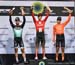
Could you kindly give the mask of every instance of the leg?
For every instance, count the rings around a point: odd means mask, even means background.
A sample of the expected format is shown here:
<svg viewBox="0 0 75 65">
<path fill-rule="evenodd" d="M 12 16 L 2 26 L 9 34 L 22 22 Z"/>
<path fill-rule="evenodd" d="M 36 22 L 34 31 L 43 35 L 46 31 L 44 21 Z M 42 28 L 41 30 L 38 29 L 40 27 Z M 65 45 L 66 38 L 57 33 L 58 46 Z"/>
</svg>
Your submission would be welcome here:
<svg viewBox="0 0 75 65">
<path fill-rule="evenodd" d="M 58 58 L 59 54 L 58 56 L 59 48 L 60 47 L 56 47 L 56 61 L 58 61 Z"/>
<path fill-rule="evenodd" d="M 42 47 L 43 58 L 44 56 L 45 58 L 45 47 Z"/>
<path fill-rule="evenodd" d="M 64 38 L 61 40 L 61 44 L 62 56 L 62 61 L 64 61 L 64 53 L 65 43 L 65 39 L 64 34 L 62 37 Z"/>
<path fill-rule="evenodd" d="M 58 35 L 56 35 L 56 61 L 58 61 L 59 54 L 58 54 L 60 46 L 60 39 Z"/>
<path fill-rule="evenodd" d="M 42 42 L 41 47 L 42 45 L 42 47 L 43 59 L 47 59 L 45 55 L 45 42 Z"/>
<path fill-rule="evenodd" d="M 18 48 L 15 48 L 15 54 L 16 62 L 18 63 L 19 62 L 18 57 Z"/>
<path fill-rule="evenodd" d="M 62 61 L 64 61 L 64 47 L 61 47 L 62 51 Z"/>
<path fill-rule="evenodd" d="M 47 59 L 45 55 L 45 36 L 43 31 L 40 36 L 41 36 L 41 43 L 42 49 L 43 59 Z"/>
<path fill-rule="evenodd" d="M 35 58 L 37 61 L 38 57 L 38 49 L 39 45 L 36 41 L 35 52 Z"/>
<path fill-rule="evenodd" d="M 35 58 L 37 61 L 38 57 L 38 51 L 40 39 L 39 41 L 39 35 L 37 31 L 36 35 L 36 39 L 35 48 Z"/>
<path fill-rule="evenodd" d="M 20 38 L 19 45 L 21 49 L 22 55 L 24 62 L 25 63 L 29 63 L 27 62 L 26 61 L 26 56 L 24 46 L 22 38 Z"/>
<path fill-rule="evenodd" d="M 18 45 L 17 38 L 15 38 L 14 41 L 15 53 L 16 62 L 19 63 L 18 56 Z"/>
<path fill-rule="evenodd" d="M 24 48 L 21 48 L 22 56 L 24 60 L 25 63 L 26 61 L 26 55 L 24 51 Z"/>
</svg>

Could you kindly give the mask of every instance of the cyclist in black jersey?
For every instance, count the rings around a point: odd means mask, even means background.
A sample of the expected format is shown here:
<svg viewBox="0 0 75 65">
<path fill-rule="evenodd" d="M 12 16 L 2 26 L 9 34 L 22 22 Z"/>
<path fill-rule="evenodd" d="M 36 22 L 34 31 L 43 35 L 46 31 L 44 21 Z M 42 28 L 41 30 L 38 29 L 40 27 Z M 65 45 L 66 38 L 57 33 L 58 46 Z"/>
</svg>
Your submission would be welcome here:
<svg viewBox="0 0 75 65">
<path fill-rule="evenodd" d="M 23 22 L 20 26 L 20 22 L 21 22 L 19 17 L 16 17 L 15 19 L 15 23 L 17 24 L 13 24 L 11 15 L 13 14 L 13 9 L 10 10 L 9 13 L 10 14 L 9 19 L 11 25 L 13 29 L 14 35 L 14 41 L 15 53 L 16 62 L 19 63 L 18 56 L 18 44 L 20 46 L 22 54 L 24 61 L 24 63 L 27 63 L 26 58 L 26 56 L 24 50 L 24 46 L 22 38 L 23 27 L 24 27 L 26 21 L 25 16 L 24 7 L 22 7 L 20 8 L 21 12 L 21 13 L 23 17 Z"/>
</svg>

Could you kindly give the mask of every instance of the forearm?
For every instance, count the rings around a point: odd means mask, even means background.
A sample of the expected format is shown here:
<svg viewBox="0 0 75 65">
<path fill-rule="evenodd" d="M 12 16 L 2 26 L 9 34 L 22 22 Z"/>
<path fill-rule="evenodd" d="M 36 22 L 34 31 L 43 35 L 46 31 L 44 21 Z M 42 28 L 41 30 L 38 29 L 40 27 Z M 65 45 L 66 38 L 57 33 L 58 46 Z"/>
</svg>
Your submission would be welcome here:
<svg viewBox="0 0 75 65">
<path fill-rule="evenodd" d="M 55 33 L 53 33 L 53 39 L 55 39 Z"/>
<path fill-rule="evenodd" d="M 71 13 L 69 13 L 69 15 L 67 19 L 64 23 L 64 25 L 67 25 L 70 21 L 71 17 Z"/>
<path fill-rule="evenodd" d="M 32 17 L 35 18 L 34 15 L 33 11 L 30 13 L 32 13 Z"/>
<path fill-rule="evenodd" d="M 9 21 L 12 26 L 12 21 L 11 14 L 9 17 Z"/>
<path fill-rule="evenodd" d="M 44 20 L 45 23 L 46 21 L 49 16 L 49 11 L 47 9 L 46 14 L 46 16 Z"/>
<path fill-rule="evenodd" d="M 26 19 L 24 15 L 23 17 L 23 23 L 27 22 L 26 21 Z"/>
<path fill-rule="evenodd" d="M 35 21 L 36 21 L 33 11 L 32 12 L 32 17 L 35 23 Z"/>
<path fill-rule="evenodd" d="M 69 23 L 71 18 L 71 13 L 74 11 L 66 7 L 64 7 L 65 11 L 66 9 L 69 14 L 68 18 L 67 19 L 64 24 L 65 25 Z"/>
<path fill-rule="evenodd" d="M 14 25 L 12 21 L 11 15 L 10 14 L 9 19 L 10 24 L 14 29 Z"/>
<path fill-rule="evenodd" d="M 56 33 L 55 32 L 55 25 L 53 28 L 53 40 L 55 40 Z"/>
<path fill-rule="evenodd" d="M 23 16 L 23 22 L 21 27 L 23 28 L 25 24 L 26 20 L 25 16 Z"/>
<path fill-rule="evenodd" d="M 70 12 L 67 20 L 67 22 L 69 22 L 71 18 L 71 14 Z"/>
</svg>

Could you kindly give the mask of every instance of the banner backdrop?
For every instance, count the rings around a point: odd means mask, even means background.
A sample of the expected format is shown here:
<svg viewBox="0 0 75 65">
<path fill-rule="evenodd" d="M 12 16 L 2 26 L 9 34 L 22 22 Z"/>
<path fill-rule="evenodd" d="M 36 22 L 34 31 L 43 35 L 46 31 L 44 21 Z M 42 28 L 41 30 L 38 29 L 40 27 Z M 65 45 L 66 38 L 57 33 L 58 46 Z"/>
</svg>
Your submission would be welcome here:
<svg viewBox="0 0 75 65">
<path fill-rule="evenodd" d="M 14 54 L 14 36 L 12 28 L 9 22 L 9 16 L 7 15 L 1 14 L 0 17 L 0 54 Z M 25 52 L 28 54 L 34 54 L 35 52 L 35 41 L 36 33 L 35 26 L 33 22 L 33 20 L 31 14 L 25 16 L 26 18 L 26 23 L 23 30 L 23 34 L 22 37 L 23 35 L 23 40 L 25 48 Z M 55 46 L 53 45 L 52 38 L 53 25 L 56 24 L 56 20 L 58 16 L 61 16 L 62 18 L 62 22 L 64 22 L 67 18 L 68 14 L 66 15 L 63 13 L 59 13 L 59 15 L 57 14 L 55 13 L 60 12 L 58 11 L 56 12 L 53 12 L 49 17 L 46 22 L 45 27 L 45 38 L 46 42 L 45 45 L 46 43 L 45 47 L 46 51 L 47 54 L 51 54 L 55 53 Z M 75 26 L 74 15 L 72 15 L 71 19 L 68 25 L 66 26 L 64 30 L 65 30 L 65 44 L 66 42 L 65 47 L 66 45 L 65 49 L 65 53 L 75 53 Z M 27 2 L 19 1 L 10 1 L 12 2 L 6 1 L 8 2 L 4 1 L 1 1 L 0 4 L 0 10 L 4 10 L 3 9 L 2 7 L 15 6 L 31 6 L 34 1 L 26 1 Z M 65 2 L 67 1 L 61 2 L 57 2 L 53 1 L 53 2 L 51 1 L 47 2 L 46 0 L 47 5 L 53 7 L 58 7 L 58 9 L 61 5 L 61 7 L 65 6 L 72 7 L 74 10 L 74 2 Z M 12 20 L 14 24 L 15 24 L 14 20 L 17 15 L 13 16 L 12 15 Z M 39 48 L 39 53 L 41 53 L 41 44 Z M 17 16 L 20 17 L 21 21 L 22 20 L 22 16 Z M 19 47 L 19 52 L 17 53 L 21 53 L 21 52 Z M 54 13 L 56 14 L 56 15 L 53 16 Z M 37 16 L 35 16 L 36 18 L 37 20 Z M 45 17 L 44 15 L 42 19 Z M 60 48 L 60 52 L 61 54 L 61 50 Z M 45 1 L 42 2 L 45 3 Z M 27 3 L 29 2 L 29 4 Z M 63 12 L 65 12 L 64 10 Z M 63 4 L 60 4 L 61 3 Z M 62 15 L 63 14 L 65 15 Z"/>
</svg>

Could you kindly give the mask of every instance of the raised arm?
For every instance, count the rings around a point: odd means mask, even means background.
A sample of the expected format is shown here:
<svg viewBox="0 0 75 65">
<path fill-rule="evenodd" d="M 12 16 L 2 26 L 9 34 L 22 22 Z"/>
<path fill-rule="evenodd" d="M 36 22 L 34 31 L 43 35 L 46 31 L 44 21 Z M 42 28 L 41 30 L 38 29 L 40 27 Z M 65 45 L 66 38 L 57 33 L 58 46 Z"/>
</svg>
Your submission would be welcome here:
<svg viewBox="0 0 75 65">
<path fill-rule="evenodd" d="M 33 12 L 33 5 L 31 8 L 31 14 L 34 21 L 35 24 L 36 19 Z"/>
<path fill-rule="evenodd" d="M 46 7 L 47 9 L 46 14 L 46 18 L 45 16 L 44 21 L 45 23 L 48 17 L 50 12 L 52 12 L 52 10 L 47 6 Z"/>
<path fill-rule="evenodd" d="M 65 22 L 64 23 L 63 22 L 64 26 L 68 24 L 69 23 L 71 18 L 71 14 L 73 11 L 66 7 L 63 8 L 66 9 L 68 11 L 69 15 Z"/>
<path fill-rule="evenodd" d="M 25 24 L 26 21 L 25 16 L 24 7 L 20 7 L 21 13 L 23 17 L 23 22 L 21 26 L 23 28 Z"/>
<path fill-rule="evenodd" d="M 12 8 L 9 12 L 9 21 L 12 27 L 14 28 L 15 25 L 13 24 L 11 14 L 12 16 L 13 12 Z"/>
<path fill-rule="evenodd" d="M 23 16 L 23 22 L 21 26 L 22 26 L 22 29 L 24 27 L 26 20 L 25 16 Z"/>
</svg>

